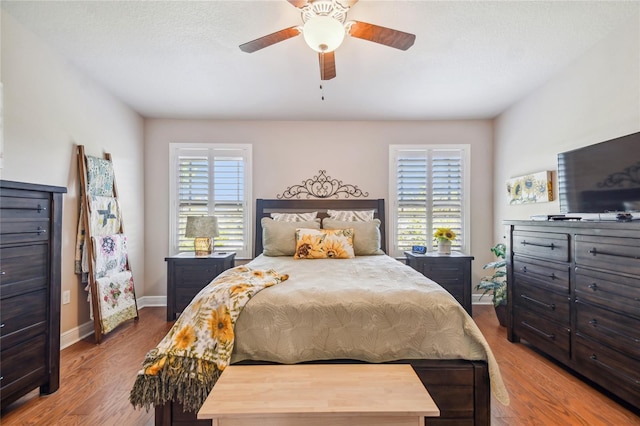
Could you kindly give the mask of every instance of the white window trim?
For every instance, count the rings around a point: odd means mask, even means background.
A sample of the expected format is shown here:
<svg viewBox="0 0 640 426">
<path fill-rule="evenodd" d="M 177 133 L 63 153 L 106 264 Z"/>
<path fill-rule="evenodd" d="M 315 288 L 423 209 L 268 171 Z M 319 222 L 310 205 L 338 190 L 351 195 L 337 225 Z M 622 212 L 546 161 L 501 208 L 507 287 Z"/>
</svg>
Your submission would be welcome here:
<svg viewBox="0 0 640 426">
<path fill-rule="evenodd" d="M 470 222 L 471 200 L 471 144 L 403 144 L 401 145 L 389 145 L 389 192 L 388 199 L 389 225 L 387 228 L 388 233 L 389 255 L 393 257 L 404 257 L 404 253 L 398 249 L 397 238 L 398 232 L 397 227 L 398 223 L 397 212 L 398 203 L 396 190 L 397 186 L 397 180 L 396 161 L 398 152 L 412 150 L 416 151 L 434 149 L 459 149 L 463 151 L 462 157 L 463 163 L 463 189 L 464 193 L 462 209 L 463 211 L 463 244 L 461 247 L 462 252 L 466 254 L 470 254 L 471 242 Z M 431 250 L 430 245 L 427 245 L 427 250 Z"/>
<path fill-rule="evenodd" d="M 244 213 L 245 244 L 241 251 L 236 252 L 236 259 L 251 259 L 253 252 L 253 209 L 252 186 L 252 144 L 195 143 L 169 143 L 169 160 L 170 164 L 169 175 L 170 206 L 169 217 L 169 250 L 172 256 L 178 253 L 177 228 L 178 221 L 176 216 L 178 211 L 176 193 L 177 195 L 177 160 L 178 152 L 190 149 L 211 149 L 222 150 L 227 149 L 244 151 L 244 158 L 246 162 L 244 169 L 244 198 L 243 209 Z"/>
</svg>

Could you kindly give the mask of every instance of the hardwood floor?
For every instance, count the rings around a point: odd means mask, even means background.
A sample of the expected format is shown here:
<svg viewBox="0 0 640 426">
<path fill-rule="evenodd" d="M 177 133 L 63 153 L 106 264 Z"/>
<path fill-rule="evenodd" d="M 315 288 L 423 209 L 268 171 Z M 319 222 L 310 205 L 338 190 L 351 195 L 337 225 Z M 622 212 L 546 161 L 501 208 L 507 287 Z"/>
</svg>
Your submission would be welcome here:
<svg viewBox="0 0 640 426">
<path fill-rule="evenodd" d="M 41 398 L 35 390 L 2 411 L 0 422 L 3 426 L 20 425 L 92 425 L 142 426 L 153 425 L 153 411 L 135 410 L 128 402 L 129 393 L 146 352 L 157 344 L 172 325 L 166 322 L 165 308 L 147 308 L 140 310 L 140 321 L 127 323 L 111 334 L 105 336 L 102 343 L 98 345 L 88 338 L 63 350 L 61 354 L 61 383 L 59 391 L 52 395 Z M 620 426 L 640 424 L 640 417 L 523 344 L 511 344 L 506 339 L 506 329 L 499 326 L 491 305 L 473 306 L 475 319 L 490 345 L 500 365 L 504 380 L 511 396 L 511 405 L 505 406 L 492 400 L 492 422 L 493 426 L 514 425 L 559 425 Z"/>
</svg>

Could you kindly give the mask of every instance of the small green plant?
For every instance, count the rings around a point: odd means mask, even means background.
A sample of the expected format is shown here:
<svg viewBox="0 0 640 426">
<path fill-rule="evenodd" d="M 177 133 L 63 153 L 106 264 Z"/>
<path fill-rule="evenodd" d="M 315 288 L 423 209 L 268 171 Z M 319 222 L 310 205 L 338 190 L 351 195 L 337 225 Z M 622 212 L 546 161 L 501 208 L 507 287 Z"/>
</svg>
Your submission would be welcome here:
<svg viewBox="0 0 640 426">
<path fill-rule="evenodd" d="M 481 297 L 491 292 L 493 299 L 493 303 L 496 307 L 502 304 L 506 304 L 507 295 L 506 262 L 505 258 L 506 254 L 506 248 L 505 244 L 500 243 L 491 248 L 492 253 L 499 259 L 483 266 L 483 269 L 493 269 L 494 271 L 493 275 L 483 277 L 480 282 L 475 288 L 478 290 L 483 290 Z"/>
</svg>

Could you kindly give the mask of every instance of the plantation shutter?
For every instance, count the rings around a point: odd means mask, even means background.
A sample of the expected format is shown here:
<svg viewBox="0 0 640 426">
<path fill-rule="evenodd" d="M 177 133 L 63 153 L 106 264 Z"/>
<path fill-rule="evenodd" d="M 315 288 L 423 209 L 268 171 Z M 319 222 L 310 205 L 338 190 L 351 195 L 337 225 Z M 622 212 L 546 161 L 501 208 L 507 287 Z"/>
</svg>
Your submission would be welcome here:
<svg viewBox="0 0 640 426">
<path fill-rule="evenodd" d="M 454 250 L 461 250 L 464 245 L 464 166 L 462 149 L 422 149 L 408 148 L 396 150 L 395 157 L 396 209 L 395 213 L 396 239 L 396 249 L 398 253 L 411 249 L 413 245 L 423 245 L 435 250 L 437 245 L 432 236 L 437 228 L 450 228 L 458 235 L 451 245 Z"/>
<path fill-rule="evenodd" d="M 176 234 L 177 252 L 194 251 L 193 238 L 185 238 L 187 216 L 203 216 L 212 215 L 217 217 L 220 236 L 214 239 L 214 251 L 221 252 L 234 251 L 240 259 L 250 257 L 250 232 L 248 203 L 250 198 L 247 194 L 247 153 L 245 149 L 222 148 L 186 148 L 177 150 L 176 160 L 177 164 L 177 201 Z"/>
</svg>

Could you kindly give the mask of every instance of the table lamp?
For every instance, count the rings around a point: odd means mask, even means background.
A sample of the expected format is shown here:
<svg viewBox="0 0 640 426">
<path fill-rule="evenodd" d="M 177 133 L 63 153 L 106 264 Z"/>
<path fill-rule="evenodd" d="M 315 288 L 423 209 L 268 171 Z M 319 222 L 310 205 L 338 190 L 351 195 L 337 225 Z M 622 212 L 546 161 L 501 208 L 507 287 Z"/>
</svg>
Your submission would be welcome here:
<svg viewBox="0 0 640 426">
<path fill-rule="evenodd" d="M 207 256 L 211 254 L 213 245 L 212 239 L 219 236 L 219 231 L 217 219 L 215 216 L 188 216 L 185 233 L 185 237 L 190 238 L 195 238 L 194 242 L 195 256 Z"/>
</svg>

